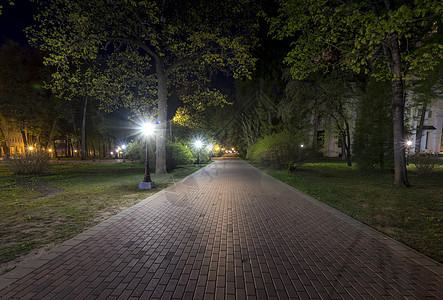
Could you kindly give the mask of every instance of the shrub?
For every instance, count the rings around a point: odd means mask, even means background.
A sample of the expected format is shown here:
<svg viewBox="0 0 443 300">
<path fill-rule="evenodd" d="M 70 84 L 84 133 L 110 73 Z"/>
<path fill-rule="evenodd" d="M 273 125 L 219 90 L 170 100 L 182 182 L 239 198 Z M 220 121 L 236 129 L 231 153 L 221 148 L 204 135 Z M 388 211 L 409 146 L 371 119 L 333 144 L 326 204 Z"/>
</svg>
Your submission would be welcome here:
<svg viewBox="0 0 443 300">
<path fill-rule="evenodd" d="M 438 158 L 436 154 L 426 153 L 417 153 L 411 157 L 411 161 L 415 164 L 416 170 L 418 174 L 423 175 L 430 174 L 438 162 Z"/>
<path fill-rule="evenodd" d="M 8 160 L 6 163 L 8 167 L 14 174 L 19 175 L 36 175 L 44 173 L 48 169 L 49 165 L 49 161 L 50 159 L 49 155 L 43 152 L 28 152 L 24 155 L 20 156 L 15 156 Z"/>
<path fill-rule="evenodd" d="M 304 136 L 291 134 L 287 132 L 280 133 L 276 133 L 259 139 L 253 146 L 248 149 L 247 158 L 262 166 L 269 166 L 279 168 L 285 168 L 288 170 L 292 170 L 306 162 L 310 152 L 307 147 L 301 147 L 305 139 Z"/>
<path fill-rule="evenodd" d="M 170 171 L 177 167 L 178 165 L 187 164 L 191 163 L 193 159 L 193 155 L 189 149 L 182 144 L 178 142 L 168 142 L 166 145 L 166 158 L 167 170 Z M 145 163 L 146 155 L 146 141 L 136 141 L 128 143 L 128 149 L 124 156 L 132 159 L 138 159 Z M 156 145 L 154 141 L 150 141 L 149 145 L 149 156 L 150 170 L 152 173 L 155 169 L 155 155 Z"/>
<path fill-rule="evenodd" d="M 188 164 L 192 162 L 193 156 L 189 148 L 178 142 L 169 142 L 166 146 L 166 152 L 167 170 L 169 171 L 175 168 L 179 165 Z"/>
<path fill-rule="evenodd" d="M 144 161 L 146 157 L 146 141 L 132 141 L 127 144 L 127 149 L 123 155 L 127 158 L 133 159 L 142 160 Z M 151 156 L 154 160 L 153 156 L 155 148 L 155 142 L 154 144 L 153 142 L 149 144 L 150 151 L 149 156 L 149 157 L 151 161 Z"/>
</svg>

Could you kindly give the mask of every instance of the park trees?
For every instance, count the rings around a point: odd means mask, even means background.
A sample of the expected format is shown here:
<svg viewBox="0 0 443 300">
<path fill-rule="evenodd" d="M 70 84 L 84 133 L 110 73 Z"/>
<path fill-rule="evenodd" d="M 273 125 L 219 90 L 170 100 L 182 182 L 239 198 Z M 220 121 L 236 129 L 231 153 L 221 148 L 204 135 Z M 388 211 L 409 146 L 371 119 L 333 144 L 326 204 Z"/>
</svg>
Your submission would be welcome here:
<svg viewBox="0 0 443 300">
<path fill-rule="evenodd" d="M 278 38 L 293 38 L 292 47 L 285 60 L 290 66 L 293 76 L 297 78 L 305 78 L 310 72 L 330 70 L 335 67 L 352 70 L 359 74 L 365 73 L 381 80 L 390 80 L 392 96 L 390 100 L 393 120 L 395 187 L 409 187 L 406 170 L 405 153 L 404 113 L 405 106 L 404 85 L 405 81 L 424 77 L 436 66 L 443 56 L 442 45 L 438 40 L 440 36 L 438 27 L 441 20 L 442 6 L 440 2 L 435 0 L 381 1 L 357 1 L 347 2 L 331 0 L 317 1 L 312 0 L 304 1 L 281 0 L 278 17 L 268 19 L 271 24 L 271 33 Z"/>
<path fill-rule="evenodd" d="M 255 62 L 249 52 L 254 43 L 253 33 L 255 26 L 250 17 L 251 11 L 255 9 L 252 1 L 239 1 L 227 0 L 210 2 L 202 0 L 195 1 L 115 0 L 79 1 L 56 0 L 48 2 L 42 0 L 39 13 L 36 17 L 37 25 L 28 30 L 29 40 L 35 45 L 45 50 L 49 55 L 45 63 L 58 67 L 53 80 L 69 76 L 70 63 L 81 60 L 98 62 L 99 67 L 94 72 L 92 83 L 102 89 L 100 101 L 109 109 L 121 106 L 138 107 L 144 103 L 150 107 L 154 105 L 157 116 L 156 161 L 156 174 L 166 173 L 166 126 L 168 118 L 168 95 L 172 89 L 184 84 L 191 85 L 192 89 L 201 94 L 212 95 L 209 101 L 224 101 L 222 97 L 208 87 L 211 77 L 218 71 L 231 74 L 235 77 L 247 75 Z M 196 105 L 206 105 L 197 97 L 187 97 L 191 101 L 201 101 Z"/>
<path fill-rule="evenodd" d="M 0 47 L 0 108 L 9 121 L 14 120 L 19 123 L 25 148 L 27 148 L 28 143 L 39 145 L 39 144 L 48 142 L 53 127 L 53 121 L 57 116 L 57 102 L 51 93 L 42 88 L 42 83 L 49 74 L 48 69 L 43 66 L 43 53 L 37 49 L 32 50 L 22 46 L 13 41 L 8 41 Z M 31 136 L 34 137 L 34 142 L 28 141 Z"/>
</svg>

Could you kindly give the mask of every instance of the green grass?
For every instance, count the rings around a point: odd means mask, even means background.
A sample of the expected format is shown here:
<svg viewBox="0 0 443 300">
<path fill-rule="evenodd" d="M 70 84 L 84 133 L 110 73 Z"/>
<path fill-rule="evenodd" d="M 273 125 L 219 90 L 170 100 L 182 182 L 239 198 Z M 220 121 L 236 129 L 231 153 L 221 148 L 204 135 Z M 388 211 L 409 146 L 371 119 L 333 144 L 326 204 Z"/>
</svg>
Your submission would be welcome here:
<svg viewBox="0 0 443 300">
<path fill-rule="evenodd" d="M 47 174 L 37 177 L 12 175 L 4 165 L 0 165 L 0 263 L 4 263 L 15 259 L 37 248 L 46 247 L 66 240 L 150 196 L 172 183 L 185 177 L 199 168 L 192 166 L 182 166 L 169 174 L 161 177 L 151 176 L 157 187 L 152 190 L 139 190 L 138 186 L 144 175 L 144 165 L 136 163 L 68 163 L 68 164 L 53 164 Z M 38 200 L 44 190 L 55 192 L 62 191 L 58 195 Z"/>
<path fill-rule="evenodd" d="M 433 174 L 419 176 L 414 171 L 415 167 L 409 166 L 409 180 L 412 186 L 406 189 L 394 189 L 393 184 L 394 177 L 393 172 L 372 171 L 362 172 L 355 168 L 350 168 L 341 162 L 323 162 L 325 163 L 308 164 L 291 173 L 284 171 L 268 171 L 269 174 L 311 196 L 380 231 L 432 258 L 443 263 L 443 222 L 443 165 L 436 166 Z"/>
</svg>

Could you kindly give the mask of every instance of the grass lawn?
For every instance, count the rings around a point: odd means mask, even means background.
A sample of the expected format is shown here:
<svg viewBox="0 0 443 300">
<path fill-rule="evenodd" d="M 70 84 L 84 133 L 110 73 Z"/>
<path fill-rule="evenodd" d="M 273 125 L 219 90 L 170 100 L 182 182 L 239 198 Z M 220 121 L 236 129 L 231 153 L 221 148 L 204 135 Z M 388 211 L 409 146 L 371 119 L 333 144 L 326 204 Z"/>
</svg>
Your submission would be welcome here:
<svg viewBox="0 0 443 300">
<path fill-rule="evenodd" d="M 13 175 L 4 165 L 0 165 L 0 264 L 13 260 L 24 254 L 28 253 L 34 249 L 44 247 L 48 248 L 52 245 L 68 239 L 146 198 L 170 184 L 188 175 L 199 168 L 191 166 L 179 168 L 171 173 L 162 177 L 151 176 L 156 185 L 155 190 L 139 190 L 138 186 L 144 175 L 144 165 L 139 163 L 68 163 L 52 165 L 47 174 L 38 177 Z M 4 271 L 2 267 L 0 274 Z"/>
<path fill-rule="evenodd" d="M 307 194 L 339 210 L 438 261 L 443 263 L 443 165 L 436 166 L 433 174 L 420 176 L 414 172 L 415 166 L 409 166 L 409 180 L 412 186 L 406 189 L 397 189 L 393 188 L 394 173 L 389 171 L 383 172 L 379 171 L 363 172 L 355 168 L 350 168 L 341 162 L 328 162 L 322 163 L 308 164 L 291 173 L 284 171 L 268 171 L 269 174 Z"/>
</svg>

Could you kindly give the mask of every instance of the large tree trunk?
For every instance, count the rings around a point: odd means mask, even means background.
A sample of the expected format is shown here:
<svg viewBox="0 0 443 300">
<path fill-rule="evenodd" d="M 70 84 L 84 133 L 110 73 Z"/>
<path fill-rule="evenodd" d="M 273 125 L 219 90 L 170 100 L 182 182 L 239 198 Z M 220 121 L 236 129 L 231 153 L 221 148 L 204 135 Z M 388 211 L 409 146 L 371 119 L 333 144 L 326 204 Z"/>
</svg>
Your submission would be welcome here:
<svg viewBox="0 0 443 300">
<path fill-rule="evenodd" d="M 420 153 L 421 143 L 423 132 L 423 130 L 425 118 L 427 107 L 427 103 L 425 102 L 424 101 L 423 105 L 420 118 L 419 123 L 417 127 L 416 133 L 415 148 L 415 154 L 416 154 Z"/>
<path fill-rule="evenodd" d="M 82 122 L 81 145 L 81 160 L 86 160 L 86 123 L 87 107 L 88 97 L 85 97 L 84 99 L 83 116 Z"/>
<path fill-rule="evenodd" d="M 385 57 L 391 76 L 392 103 L 393 127 L 394 149 L 394 167 L 395 175 L 394 184 L 396 188 L 409 187 L 410 185 L 407 178 L 405 147 L 406 146 L 404 124 L 404 114 L 405 106 L 404 89 L 402 76 L 401 61 L 399 46 L 398 35 L 394 33 L 390 38 L 386 40 L 383 46 Z"/>
<path fill-rule="evenodd" d="M 158 175 L 167 174 L 166 165 L 166 133 L 167 111 L 167 79 L 160 62 L 157 63 L 158 91 L 158 124 L 156 128 L 156 161 L 155 174 Z"/>
</svg>

